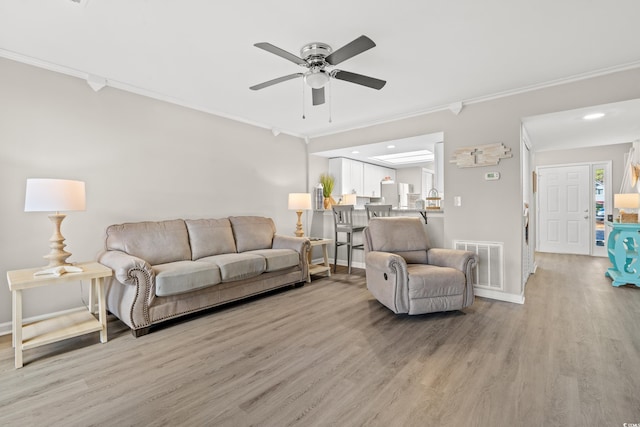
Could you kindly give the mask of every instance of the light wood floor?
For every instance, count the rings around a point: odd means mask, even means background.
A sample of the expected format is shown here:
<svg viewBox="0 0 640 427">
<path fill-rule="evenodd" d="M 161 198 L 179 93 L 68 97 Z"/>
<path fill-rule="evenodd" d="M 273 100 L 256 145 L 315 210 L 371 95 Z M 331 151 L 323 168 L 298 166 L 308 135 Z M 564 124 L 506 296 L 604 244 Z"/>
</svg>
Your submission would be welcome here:
<svg viewBox="0 0 640 427">
<path fill-rule="evenodd" d="M 100 344 L 97 333 L 25 352 L 25 368 L 14 370 L 10 337 L 0 337 L 0 426 L 181 426 L 505 426 L 621 426 L 625 423 L 640 423 L 640 288 L 629 286 L 614 289 L 603 275 L 609 263 L 605 258 L 537 254 L 538 269 L 527 285 L 525 306 L 479 298 L 465 311 L 408 317 L 395 315 L 375 301 L 366 290 L 363 270 L 349 276 L 340 272 L 329 279 L 319 278 L 301 288 L 291 289 L 208 313 L 134 339 L 120 321 L 109 319 L 109 343 Z"/>
</svg>

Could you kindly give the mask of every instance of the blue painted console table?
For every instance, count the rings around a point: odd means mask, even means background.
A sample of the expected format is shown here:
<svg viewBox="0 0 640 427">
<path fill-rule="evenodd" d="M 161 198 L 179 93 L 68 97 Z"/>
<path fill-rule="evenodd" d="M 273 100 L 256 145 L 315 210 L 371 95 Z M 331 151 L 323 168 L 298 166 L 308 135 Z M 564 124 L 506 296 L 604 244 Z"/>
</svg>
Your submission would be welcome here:
<svg viewBox="0 0 640 427">
<path fill-rule="evenodd" d="M 616 287 L 627 284 L 633 284 L 640 287 L 640 223 L 628 223 L 606 222 L 606 225 L 611 228 L 608 239 L 607 246 L 608 256 L 613 266 L 606 271 L 605 275 L 613 279 L 612 285 Z"/>
</svg>

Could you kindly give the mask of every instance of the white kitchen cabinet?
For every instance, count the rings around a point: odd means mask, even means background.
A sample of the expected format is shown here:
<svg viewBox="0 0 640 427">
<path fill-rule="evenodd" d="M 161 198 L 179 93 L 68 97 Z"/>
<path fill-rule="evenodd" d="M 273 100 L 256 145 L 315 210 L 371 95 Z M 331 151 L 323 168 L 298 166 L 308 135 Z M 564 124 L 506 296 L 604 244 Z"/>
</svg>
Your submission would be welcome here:
<svg viewBox="0 0 640 427">
<path fill-rule="evenodd" d="M 363 177 L 364 181 L 363 187 L 364 191 L 364 196 L 371 197 L 380 197 L 380 182 L 386 177 L 390 177 L 390 179 L 395 180 L 396 172 L 394 169 L 388 168 L 366 163 L 364 163 L 364 173 Z"/>
<path fill-rule="evenodd" d="M 364 164 L 361 162 L 345 158 L 333 158 L 329 160 L 329 171 L 335 178 L 335 184 L 333 194 L 334 199 L 339 200 L 340 197 L 345 194 L 354 194 L 362 195 L 364 190 L 363 187 L 363 176 Z"/>
<path fill-rule="evenodd" d="M 364 182 L 363 187 L 364 191 L 364 195 L 370 196 L 379 197 L 380 193 L 380 185 L 379 183 L 382 178 L 379 177 L 380 174 L 379 169 L 381 167 L 374 165 L 365 163 L 363 173 L 364 171 L 363 178 Z"/>
<path fill-rule="evenodd" d="M 351 194 L 364 195 L 364 189 L 363 185 L 364 181 L 363 175 L 364 167 L 364 163 L 357 161 L 348 159 L 350 164 L 350 185 L 342 188 L 345 190 L 343 194 Z"/>
<path fill-rule="evenodd" d="M 394 180 L 397 172 L 393 169 L 345 158 L 333 158 L 329 160 L 329 172 L 334 175 L 336 181 L 333 193 L 333 197 L 337 200 L 345 194 L 355 194 L 366 197 L 380 197 L 380 183 L 385 177 L 389 177 Z"/>
</svg>

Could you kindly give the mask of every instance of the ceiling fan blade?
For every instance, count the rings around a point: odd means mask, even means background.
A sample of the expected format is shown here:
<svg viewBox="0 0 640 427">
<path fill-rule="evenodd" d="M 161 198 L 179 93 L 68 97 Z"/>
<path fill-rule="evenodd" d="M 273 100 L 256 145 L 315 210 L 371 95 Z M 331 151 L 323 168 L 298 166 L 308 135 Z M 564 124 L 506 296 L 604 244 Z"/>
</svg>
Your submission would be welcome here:
<svg viewBox="0 0 640 427">
<path fill-rule="evenodd" d="M 294 73 L 296 74 L 292 74 L 267 81 L 250 87 L 251 90 L 259 90 L 269 86 L 299 77 L 301 77 L 304 75 L 301 73 Z"/>
<path fill-rule="evenodd" d="M 350 58 L 376 46 L 375 42 L 363 35 L 335 51 L 326 57 L 326 62 L 332 65 L 336 65 Z"/>
<path fill-rule="evenodd" d="M 313 88 L 312 91 L 312 95 L 313 105 L 320 105 L 325 103 L 325 92 L 324 87 L 317 89 Z"/>
<path fill-rule="evenodd" d="M 307 66 L 308 65 L 306 61 L 299 57 L 286 51 L 271 44 L 266 42 L 261 42 L 253 45 L 255 46 L 286 59 L 299 65 Z"/>
<path fill-rule="evenodd" d="M 386 81 L 378 79 L 355 73 L 339 70 L 335 70 L 332 74 L 334 78 L 365 86 L 378 90 L 382 89 L 386 85 Z"/>
</svg>

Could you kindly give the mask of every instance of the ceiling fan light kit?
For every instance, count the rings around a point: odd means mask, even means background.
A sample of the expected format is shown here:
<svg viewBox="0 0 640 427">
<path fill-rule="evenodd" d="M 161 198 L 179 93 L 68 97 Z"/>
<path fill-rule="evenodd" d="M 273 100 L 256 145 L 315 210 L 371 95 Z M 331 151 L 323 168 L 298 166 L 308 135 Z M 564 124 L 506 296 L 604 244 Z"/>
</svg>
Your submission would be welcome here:
<svg viewBox="0 0 640 427">
<path fill-rule="evenodd" d="M 316 72 L 310 71 L 304 74 L 304 79 L 305 83 L 309 86 L 314 89 L 319 89 L 324 87 L 328 82 L 330 77 L 329 74 L 323 71 L 318 71 Z"/>
<path fill-rule="evenodd" d="M 374 47 L 375 43 L 370 39 L 363 35 L 344 46 L 334 52 L 328 44 L 318 42 L 308 43 L 301 48 L 299 57 L 273 45 L 265 42 L 256 43 L 255 46 L 279 56 L 307 69 L 305 73 L 296 73 L 270 80 L 250 87 L 251 90 L 259 90 L 282 82 L 301 77 L 306 85 L 312 88 L 312 105 L 320 105 L 325 103 L 325 87 L 332 78 L 357 84 L 379 90 L 385 85 L 386 81 L 359 74 L 332 68 L 340 63 Z"/>
</svg>

